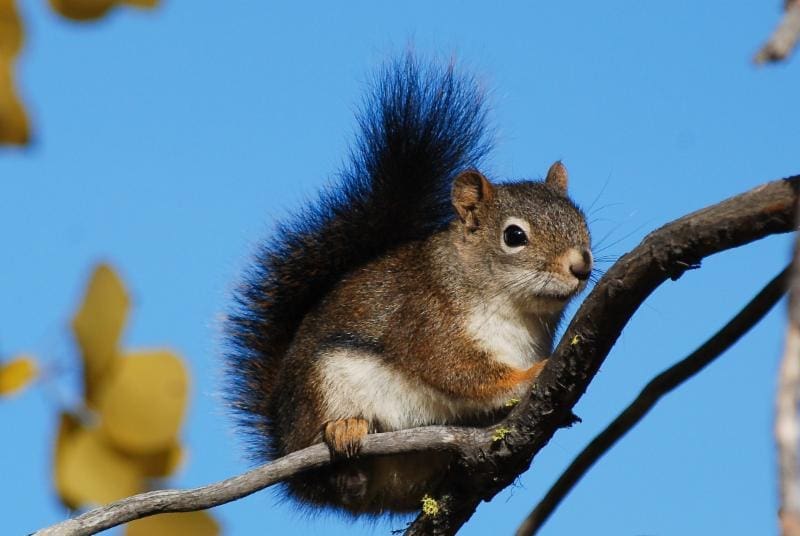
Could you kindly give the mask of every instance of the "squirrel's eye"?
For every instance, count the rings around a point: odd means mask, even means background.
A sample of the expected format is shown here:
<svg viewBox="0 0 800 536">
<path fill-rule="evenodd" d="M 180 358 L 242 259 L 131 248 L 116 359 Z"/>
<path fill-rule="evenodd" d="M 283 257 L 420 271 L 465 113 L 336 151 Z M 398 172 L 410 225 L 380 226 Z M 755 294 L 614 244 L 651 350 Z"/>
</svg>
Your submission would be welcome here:
<svg viewBox="0 0 800 536">
<path fill-rule="evenodd" d="M 506 245 L 510 247 L 520 247 L 526 245 L 528 242 L 528 237 L 523 229 L 516 225 L 510 225 L 504 229 L 503 238 Z"/>
</svg>

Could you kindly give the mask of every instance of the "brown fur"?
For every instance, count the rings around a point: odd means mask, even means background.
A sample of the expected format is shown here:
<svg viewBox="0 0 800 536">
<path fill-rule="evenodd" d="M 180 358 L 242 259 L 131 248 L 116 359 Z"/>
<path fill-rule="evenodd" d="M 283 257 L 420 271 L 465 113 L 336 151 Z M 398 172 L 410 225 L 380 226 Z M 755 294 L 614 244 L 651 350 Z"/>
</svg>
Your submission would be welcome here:
<svg viewBox="0 0 800 536">
<path fill-rule="evenodd" d="M 304 318 L 272 388 L 278 393 L 275 424 L 280 433 L 280 450 L 284 454 L 324 440 L 336 454 L 349 458 L 356 454 L 365 433 L 390 430 L 379 420 L 367 421 L 355 407 L 350 415 L 326 415 L 327 400 L 337 394 L 325 392 L 322 363 L 333 351 L 352 351 L 374 360 L 412 385 L 457 403 L 469 403 L 473 409 L 459 414 L 452 424 L 485 424 L 504 412 L 502 402 L 521 394 L 545 366 L 543 359 L 526 368 L 515 368 L 496 359 L 469 334 L 467 326 L 471 308 L 500 295 L 545 327 L 546 339 L 537 342 L 549 353 L 554 329 L 568 298 L 583 287 L 583 280 L 577 282 L 561 259 L 570 248 L 588 249 L 589 238 L 582 215 L 555 185 L 529 182 L 493 186 L 481 175 L 473 171 L 455 181 L 452 200 L 459 219 L 427 240 L 411 242 L 350 273 Z M 333 506 L 355 513 L 405 512 L 417 508 L 423 494 L 432 490 L 451 459 L 447 455 L 399 455 L 336 463 L 332 467 L 295 478 L 289 485 L 294 496 L 310 504 Z M 574 288 L 561 294 L 532 295 L 522 286 L 511 290 L 504 278 L 516 270 L 538 270 L 554 280 L 572 281 Z M 510 215 L 530 221 L 530 244 L 512 256 L 502 249 L 503 224 Z M 446 424 L 433 420 L 423 424 Z"/>
</svg>

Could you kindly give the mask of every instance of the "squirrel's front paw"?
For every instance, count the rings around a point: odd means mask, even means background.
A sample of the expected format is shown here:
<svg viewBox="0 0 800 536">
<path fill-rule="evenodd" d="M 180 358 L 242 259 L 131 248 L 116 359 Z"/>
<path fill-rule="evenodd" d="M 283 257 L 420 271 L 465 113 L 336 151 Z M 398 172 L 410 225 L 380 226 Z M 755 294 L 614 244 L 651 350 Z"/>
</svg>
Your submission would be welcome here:
<svg viewBox="0 0 800 536">
<path fill-rule="evenodd" d="M 369 432 L 369 424 L 367 420 L 360 418 L 346 418 L 327 422 L 324 427 L 323 432 L 323 440 L 331 450 L 334 457 L 341 457 L 350 458 L 357 455 L 361 446 L 361 439 Z"/>
</svg>

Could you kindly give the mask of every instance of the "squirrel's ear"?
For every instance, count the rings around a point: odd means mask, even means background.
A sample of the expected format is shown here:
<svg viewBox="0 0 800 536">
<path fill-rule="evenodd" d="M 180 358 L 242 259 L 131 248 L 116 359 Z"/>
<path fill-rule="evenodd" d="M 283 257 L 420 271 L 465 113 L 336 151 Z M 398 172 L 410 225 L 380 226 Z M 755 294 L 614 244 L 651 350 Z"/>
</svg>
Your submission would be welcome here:
<svg viewBox="0 0 800 536">
<path fill-rule="evenodd" d="M 490 200 L 494 194 L 494 188 L 486 177 L 476 170 L 467 170 L 458 175 L 453 184 L 452 191 L 452 203 L 460 219 L 469 231 L 473 231 L 478 228 L 479 224 L 477 216 L 475 212 L 479 205 Z"/>
<path fill-rule="evenodd" d="M 566 168 L 561 161 L 557 161 L 552 164 L 546 176 L 545 183 L 563 194 L 567 194 L 568 176 Z"/>
</svg>

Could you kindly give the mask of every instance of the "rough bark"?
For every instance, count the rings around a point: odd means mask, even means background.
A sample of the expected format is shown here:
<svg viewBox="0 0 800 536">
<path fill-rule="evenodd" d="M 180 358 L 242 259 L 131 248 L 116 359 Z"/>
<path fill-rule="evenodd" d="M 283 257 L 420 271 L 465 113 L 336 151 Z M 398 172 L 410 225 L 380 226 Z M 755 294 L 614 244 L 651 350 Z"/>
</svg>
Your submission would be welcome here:
<svg viewBox="0 0 800 536">
<path fill-rule="evenodd" d="M 612 448 L 622 437 L 647 415 L 660 399 L 696 375 L 733 345 L 768 313 L 785 293 L 789 270 L 789 266 L 776 276 L 741 310 L 721 329 L 688 356 L 656 376 L 645 386 L 637 397 L 601 432 L 575 458 L 517 530 L 516 536 L 531 536 L 537 532 L 564 498 L 596 461 Z"/>
<path fill-rule="evenodd" d="M 491 499 L 528 468 L 533 458 L 549 441 L 562 424 L 570 419 L 572 409 L 596 373 L 624 327 L 644 300 L 664 281 L 678 279 L 686 270 L 699 267 L 703 258 L 728 249 L 738 247 L 772 234 L 793 230 L 800 175 L 787 179 L 771 182 L 717 204 L 685 216 L 650 233 L 638 246 L 618 260 L 598 283 L 579 309 L 527 398 L 521 402 L 500 426 L 509 430 L 500 445 L 492 445 L 481 458 L 464 459 L 459 473 L 469 472 L 470 478 L 450 478 L 436 494 L 446 507 L 436 516 L 419 515 L 406 532 L 410 535 L 435 534 L 439 535 L 454 534 L 471 516 L 481 501 Z"/>
</svg>

